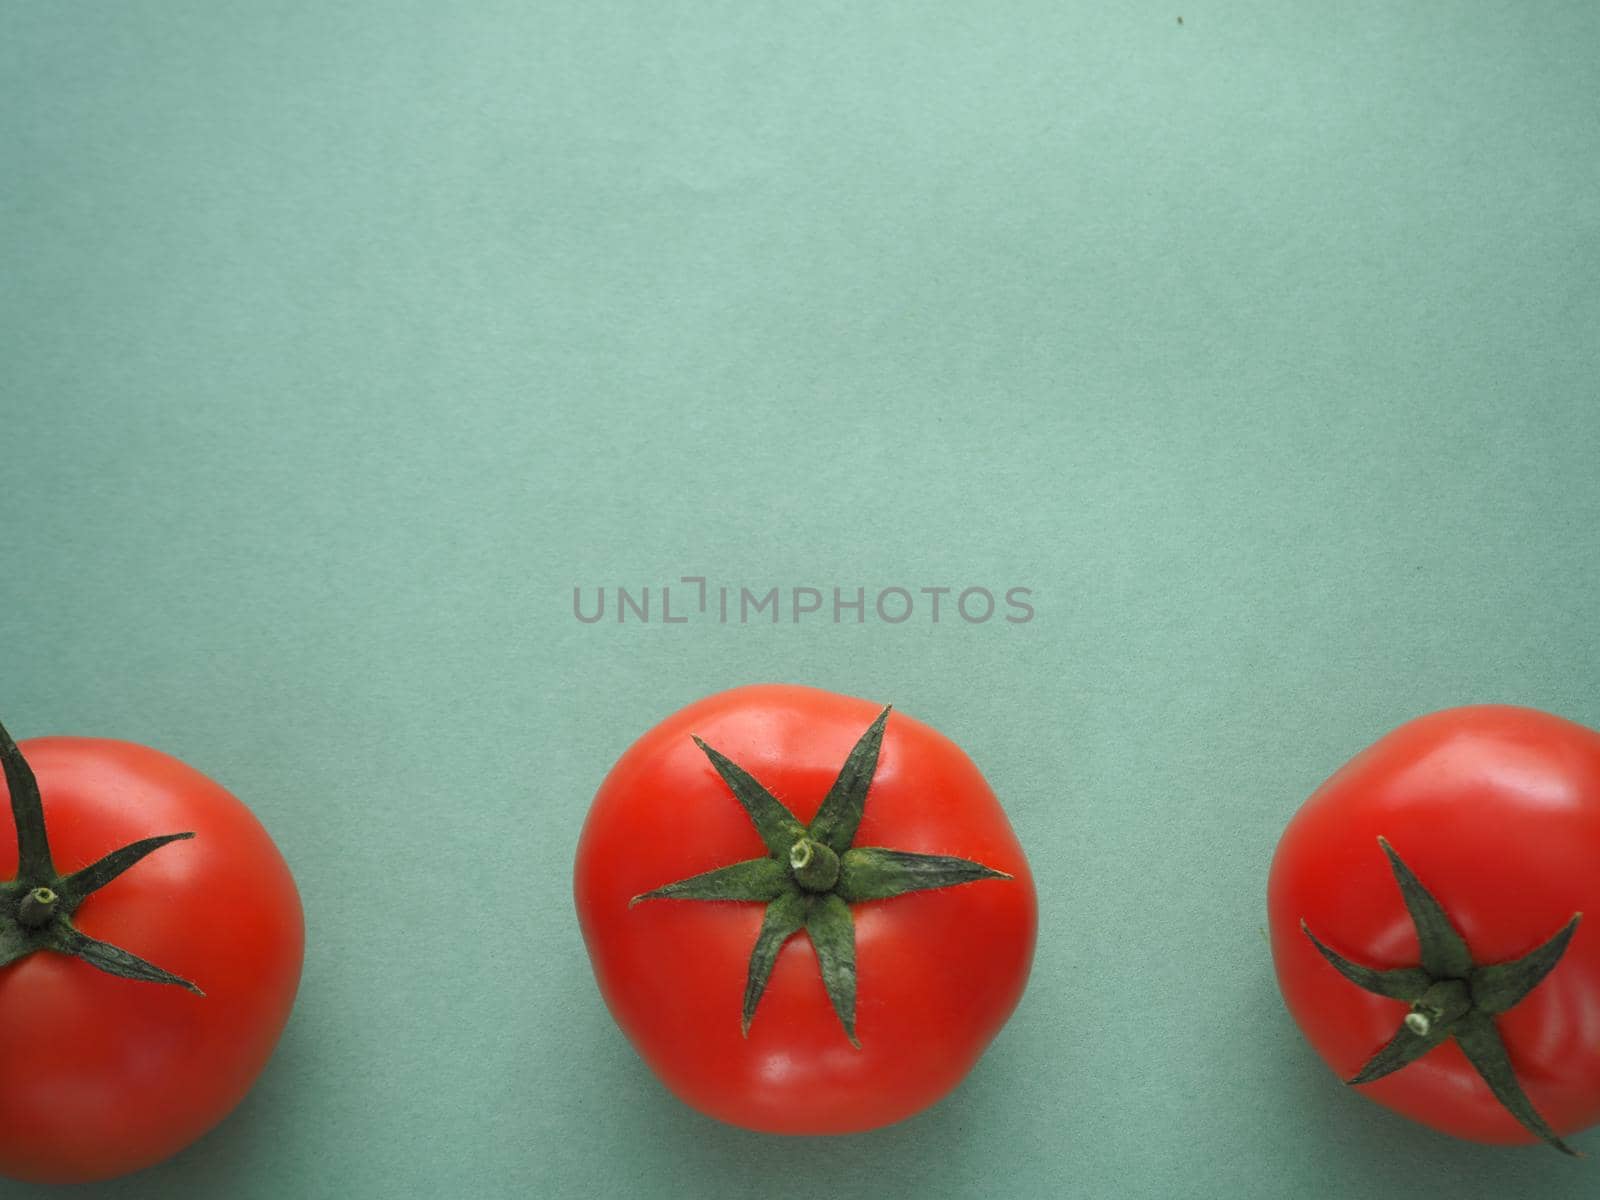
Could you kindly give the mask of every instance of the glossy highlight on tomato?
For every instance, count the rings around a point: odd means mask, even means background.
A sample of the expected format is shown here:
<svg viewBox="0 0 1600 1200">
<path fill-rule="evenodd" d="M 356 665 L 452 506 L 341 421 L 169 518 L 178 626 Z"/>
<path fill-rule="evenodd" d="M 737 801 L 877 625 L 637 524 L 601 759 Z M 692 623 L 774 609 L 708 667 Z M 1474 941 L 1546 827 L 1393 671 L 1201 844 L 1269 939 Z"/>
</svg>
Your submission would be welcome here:
<svg viewBox="0 0 1600 1200">
<path fill-rule="evenodd" d="M 1402 725 L 1351 760 L 1322 785 L 1290 821 L 1272 862 L 1268 895 L 1273 956 L 1286 1005 L 1311 1045 L 1336 1073 L 1372 1099 L 1442 1132 L 1478 1142 L 1520 1144 L 1540 1140 L 1571 1153 L 1564 1137 L 1600 1121 L 1600 794 L 1600 733 L 1542 711 L 1506 706 L 1472 706 L 1435 713 Z"/>
<path fill-rule="evenodd" d="M 0 821 L 0 879 L 8 880 L 1 920 L 6 963 L 0 966 L 0 1173 L 19 1179 L 56 1183 L 98 1180 L 133 1172 L 171 1156 L 212 1128 L 238 1104 L 265 1065 L 289 1016 L 303 964 L 303 921 L 299 897 L 287 866 L 265 829 L 239 800 L 203 774 L 158 750 L 120 741 L 78 737 L 41 737 L 14 745 L 0 729 L 13 822 Z"/>
<path fill-rule="evenodd" d="M 763 684 L 713 695 L 667 718 L 630 747 L 602 782 L 580 837 L 575 868 L 576 909 L 602 995 L 616 1020 L 648 1065 L 677 1097 L 710 1116 L 746 1128 L 786 1134 L 845 1134 L 899 1121 L 941 1099 L 965 1076 L 1016 1007 L 1029 974 L 1036 931 L 1036 899 L 1026 858 L 997 800 L 971 760 L 949 739 L 897 710 L 812 688 Z"/>
</svg>

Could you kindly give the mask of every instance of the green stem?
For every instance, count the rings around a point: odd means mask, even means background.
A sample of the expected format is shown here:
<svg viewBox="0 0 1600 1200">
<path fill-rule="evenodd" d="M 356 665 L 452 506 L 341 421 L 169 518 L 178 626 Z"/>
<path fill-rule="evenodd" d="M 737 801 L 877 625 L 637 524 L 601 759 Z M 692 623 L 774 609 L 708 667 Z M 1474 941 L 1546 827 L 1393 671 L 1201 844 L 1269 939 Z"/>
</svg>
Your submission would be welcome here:
<svg viewBox="0 0 1600 1200">
<path fill-rule="evenodd" d="M 791 872 L 798 884 L 807 891 L 824 892 L 831 890 L 838 881 L 840 866 L 838 855 L 824 843 L 807 838 L 801 838 L 790 847 L 788 855 Z"/>
<path fill-rule="evenodd" d="M 58 894 L 49 887 L 41 886 L 35 888 L 24 895 L 18 908 L 18 921 L 27 928 L 34 929 L 41 928 L 52 919 L 58 900 Z"/>
<path fill-rule="evenodd" d="M 1469 988 L 1465 980 L 1447 979 L 1434 982 L 1414 1004 L 1404 1020 L 1406 1027 L 1419 1036 L 1426 1037 L 1435 1025 L 1452 1023 L 1467 1013 L 1472 1006 Z"/>
</svg>

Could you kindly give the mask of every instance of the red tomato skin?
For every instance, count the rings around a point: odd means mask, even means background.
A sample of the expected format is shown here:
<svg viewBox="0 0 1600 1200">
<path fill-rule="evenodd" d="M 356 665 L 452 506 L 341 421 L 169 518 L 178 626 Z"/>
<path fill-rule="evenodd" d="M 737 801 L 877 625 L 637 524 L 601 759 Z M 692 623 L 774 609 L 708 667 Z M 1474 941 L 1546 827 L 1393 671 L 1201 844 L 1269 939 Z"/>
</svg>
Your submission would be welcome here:
<svg viewBox="0 0 1600 1200">
<path fill-rule="evenodd" d="M 761 904 L 654 901 L 629 910 L 630 897 L 676 879 L 766 852 L 749 819 L 690 738 L 695 733 L 754 775 L 803 822 L 811 820 L 849 751 L 882 706 L 794 685 L 755 685 L 712 695 L 665 719 L 628 749 L 601 785 L 580 838 L 575 871 L 576 907 L 602 995 L 621 1029 L 670 1091 L 693 1108 L 729 1124 L 780 1134 L 842 1134 L 879 1127 L 906 1118 L 942 1098 L 966 1074 L 1014 1010 L 1030 971 L 1037 921 L 1035 889 L 1025 856 L 998 802 L 969 758 L 944 735 L 898 712 L 892 714 L 855 844 L 969 858 L 1014 876 L 856 905 L 859 1051 L 849 1044 L 827 998 L 810 942 L 802 932 L 782 949 L 747 1037 L 740 1036 L 740 1016 L 749 958 L 763 915 Z"/>
<path fill-rule="evenodd" d="M 1577 911 L 1587 913 L 1559 965 L 1522 1003 L 1496 1019 L 1519 1080 L 1534 1104 L 1559 1134 L 1572 1133 L 1600 1121 L 1600 733 L 1533 708 L 1485 705 L 1446 710 L 1406 723 L 1355 757 L 1321 786 L 1292 819 L 1278 846 L 1269 878 L 1269 911 L 1274 964 L 1287 1007 L 1314 1049 L 1341 1078 L 1350 1078 L 1395 1033 L 1407 1004 L 1367 993 L 1337 975 L 1300 929 L 1301 918 L 1334 950 L 1366 966 L 1416 966 L 1420 947 L 1377 837 L 1383 836 L 1445 908 L 1480 965 L 1517 958 L 1556 933 Z M 1495 1099 L 1452 1040 L 1404 1069 L 1356 1090 L 1434 1129 L 1477 1142 L 1521 1145 L 1535 1141 Z"/>
<path fill-rule="evenodd" d="M 84 901 L 73 920 L 85 933 L 117 945 L 199 985 L 203 998 L 174 986 L 115 978 L 69 956 L 41 950 L 0 971 L 0 1174 L 51 1183 L 95 1181 L 125 1174 L 165 1160 L 212 1128 L 238 1104 L 266 1063 L 286 1022 L 298 986 L 303 956 L 303 917 L 297 890 L 277 847 L 251 812 L 220 785 L 176 759 L 148 747 L 105 739 L 48 736 L 18 744 L 38 780 L 55 867 L 63 873 L 87 865 L 110 851 L 147 836 L 192 830 L 197 837 L 163 846 Z M 0 821 L 0 878 L 15 878 L 17 862 L 15 831 Z"/>
</svg>

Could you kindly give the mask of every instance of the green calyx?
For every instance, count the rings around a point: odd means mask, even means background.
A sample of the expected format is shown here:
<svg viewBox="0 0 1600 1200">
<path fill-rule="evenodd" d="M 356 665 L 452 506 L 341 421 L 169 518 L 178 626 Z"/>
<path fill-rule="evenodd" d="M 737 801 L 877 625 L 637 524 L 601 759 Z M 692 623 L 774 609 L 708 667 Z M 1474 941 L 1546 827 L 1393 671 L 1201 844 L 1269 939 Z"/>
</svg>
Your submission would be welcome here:
<svg viewBox="0 0 1600 1200">
<path fill-rule="evenodd" d="M 1516 960 L 1482 966 L 1475 964 L 1465 942 L 1442 907 L 1384 839 L 1379 838 L 1419 940 L 1421 962 L 1418 966 L 1383 970 L 1371 968 L 1349 961 L 1321 942 L 1302 920 L 1301 927 L 1316 948 L 1342 976 L 1368 992 L 1411 1004 L 1395 1035 L 1347 1082 L 1353 1085 L 1369 1083 L 1404 1068 L 1452 1037 L 1496 1098 L 1530 1133 L 1565 1154 L 1581 1157 L 1550 1128 L 1521 1087 L 1494 1019 L 1520 1002 L 1554 969 L 1564 954 L 1583 914 L 1576 914 L 1547 941 Z"/>
<path fill-rule="evenodd" d="M 989 879 L 1010 879 L 1009 875 L 966 859 L 852 845 L 876 769 L 890 709 L 885 708 L 853 747 L 809 827 L 801 824 L 788 809 L 746 771 L 698 738 L 694 740 L 747 813 L 766 846 L 768 854 L 671 883 L 634 897 L 629 906 L 658 899 L 762 902 L 767 908 L 751 955 L 744 996 L 741 1027 L 746 1036 L 782 945 L 803 928 L 813 946 L 825 988 L 849 1042 L 859 1048 L 855 1030 L 856 988 L 855 937 L 852 903 L 893 898 L 910 892 L 948 887 Z"/>
<path fill-rule="evenodd" d="M 89 937 L 74 926 L 71 917 L 84 900 L 164 844 L 194 837 L 188 832 L 147 838 L 114 851 L 82 869 L 63 875 L 54 868 L 36 778 L 9 734 L 0 725 L 0 761 L 8 789 L 18 848 L 18 877 L 0 884 L 0 968 L 39 950 L 48 950 L 74 956 L 105 972 L 132 980 L 172 984 L 202 995 L 197 985 L 111 944 Z"/>
</svg>

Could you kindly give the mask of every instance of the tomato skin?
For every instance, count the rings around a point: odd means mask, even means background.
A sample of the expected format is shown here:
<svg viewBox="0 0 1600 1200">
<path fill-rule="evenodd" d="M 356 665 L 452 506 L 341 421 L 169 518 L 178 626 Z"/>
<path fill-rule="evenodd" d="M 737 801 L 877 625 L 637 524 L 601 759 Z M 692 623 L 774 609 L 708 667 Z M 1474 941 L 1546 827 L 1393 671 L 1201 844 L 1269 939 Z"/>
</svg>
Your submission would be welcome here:
<svg viewBox="0 0 1600 1200">
<path fill-rule="evenodd" d="M 1417 965 L 1418 942 L 1377 838 L 1383 835 L 1448 912 L 1480 965 L 1518 958 L 1551 936 L 1577 912 L 1587 913 L 1559 965 L 1521 1003 L 1496 1019 L 1518 1078 L 1537 1109 L 1559 1133 L 1571 1133 L 1600 1121 L 1600 820 L 1600 732 L 1534 709 L 1475 705 L 1434 713 L 1401 726 L 1352 759 L 1320 787 L 1290 821 L 1272 862 L 1268 895 L 1273 957 L 1286 1005 L 1313 1048 L 1341 1078 L 1350 1078 L 1392 1036 L 1407 1010 L 1406 1003 L 1370 994 L 1346 981 L 1323 959 L 1300 928 L 1301 919 L 1334 950 L 1364 965 L 1382 968 Z M 1496 1100 L 1452 1039 L 1391 1076 L 1357 1087 L 1365 1095 L 1439 1131 L 1484 1143 L 1525 1144 L 1535 1140 Z"/>
<path fill-rule="evenodd" d="M 193 830 L 196 838 L 163 846 L 84 901 L 73 918 L 78 927 L 198 984 L 204 997 L 173 986 L 116 978 L 70 956 L 40 950 L 0 969 L 0 1173 L 23 1180 L 58 1183 L 100 1180 L 138 1170 L 169 1157 L 209 1130 L 237 1105 L 264 1066 L 286 1022 L 300 978 L 304 917 L 288 867 L 263 827 L 243 804 L 206 776 L 162 752 L 129 743 L 94 738 L 48 737 L 18 744 L 38 780 L 55 867 L 64 872 L 77 869 L 130 842 L 156 835 Z M 0 821 L 0 877 L 13 878 L 18 864 L 15 830 Z"/>
<path fill-rule="evenodd" d="M 969 858 L 1014 876 L 856 904 L 859 1051 L 849 1044 L 828 1001 L 811 944 L 802 932 L 784 944 L 747 1038 L 740 1035 L 740 1014 L 748 964 L 764 910 L 759 903 L 654 902 L 629 909 L 629 898 L 676 879 L 765 853 L 760 836 L 692 739 L 694 733 L 751 772 L 803 822 L 811 820 L 852 746 L 881 706 L 815 689 L 786 685 L 756 685 L 712 695 L 668 717 L 629 748 L 603 781 L 580 837 L 575 870 L 576 908 L 602 995 L 620 1027 L 650 1067 L 678 1098 L 713 1118 L 762 1132 L 839 1135 L 902 1120 L 940 1099 L 968 1072 L 1019 1002 L 1031 965 L 1037 920 L 1034 886 L 1023 851 L 986 782 L 965 754 L 942 734 L 896 711 L 891 717 L 855 844 Z"/>
</svg>

